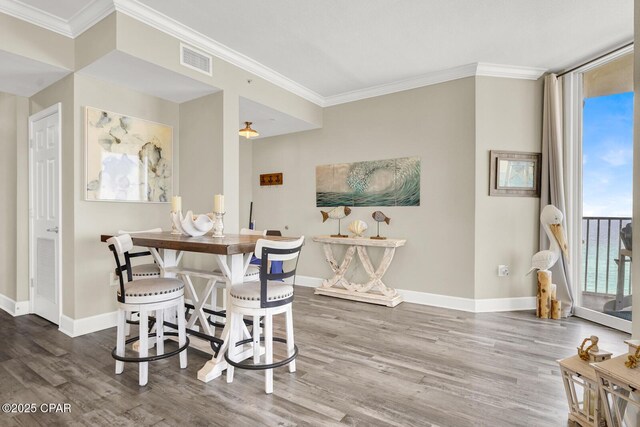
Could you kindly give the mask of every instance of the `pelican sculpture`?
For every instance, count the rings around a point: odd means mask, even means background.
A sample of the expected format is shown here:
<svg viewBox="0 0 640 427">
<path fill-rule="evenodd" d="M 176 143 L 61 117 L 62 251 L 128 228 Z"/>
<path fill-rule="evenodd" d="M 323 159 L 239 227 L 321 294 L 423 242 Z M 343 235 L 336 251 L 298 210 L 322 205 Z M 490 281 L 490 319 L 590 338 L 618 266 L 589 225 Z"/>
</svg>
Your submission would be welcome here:
<svg viewBox="0 0 640 427">
<path fill-rule="evenodd" d="M 564 230 L 562 226 L 563 215 L 561 211 L 552 205 L 548 205 L 543 208 L 540 217 L 541 224 L 550 241 L 550 246 L 549 250 L 542 250 L 533 255 L 532 260 L 532 268 L 526 273 L 528 275 L 535 270 L 548 270 L 558 261 L 561 251 L 568 260 L 568 247 Z"/>
</svg>

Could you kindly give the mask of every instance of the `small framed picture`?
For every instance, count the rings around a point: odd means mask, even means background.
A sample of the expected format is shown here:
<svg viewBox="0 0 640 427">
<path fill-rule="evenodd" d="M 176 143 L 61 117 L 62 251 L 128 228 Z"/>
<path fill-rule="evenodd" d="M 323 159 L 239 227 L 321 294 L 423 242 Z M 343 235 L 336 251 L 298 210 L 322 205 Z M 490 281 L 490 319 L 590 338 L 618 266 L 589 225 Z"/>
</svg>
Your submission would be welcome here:
<svg viewBox="0 0 640 427">
<path fill-rule="evenodd" d="M 541 157 L 541 153 L 532 153 L 490 150 L 490 181 L 489 196 L 498 196 L 533 197 L 540 197 L 540 180 L 541 174 L 540 169 Z"/>
</svg>

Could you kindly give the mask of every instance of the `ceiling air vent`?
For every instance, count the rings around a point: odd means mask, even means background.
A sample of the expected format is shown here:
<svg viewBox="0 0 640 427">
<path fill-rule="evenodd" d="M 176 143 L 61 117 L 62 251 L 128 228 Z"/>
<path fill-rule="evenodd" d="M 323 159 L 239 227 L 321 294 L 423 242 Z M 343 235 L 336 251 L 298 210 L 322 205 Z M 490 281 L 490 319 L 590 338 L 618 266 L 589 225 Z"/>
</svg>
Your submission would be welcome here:
<svg viewBox="0 0 640 427">
<path fill-rule="evenodd" d="M 204 53 L 189 46 L 182 44 L 180 46 L 180 63 L 184 66 L 198 71 L 211 76 L 212 74 L 212 56 Z"/>
</svg>

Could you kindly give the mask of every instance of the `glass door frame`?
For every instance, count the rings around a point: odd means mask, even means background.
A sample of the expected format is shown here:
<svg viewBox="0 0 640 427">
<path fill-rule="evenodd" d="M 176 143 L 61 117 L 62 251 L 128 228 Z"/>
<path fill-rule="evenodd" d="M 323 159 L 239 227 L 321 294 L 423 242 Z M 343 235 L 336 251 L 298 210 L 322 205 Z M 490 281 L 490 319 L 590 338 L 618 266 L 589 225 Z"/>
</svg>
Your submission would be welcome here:
<svg viewBox="0 0 640 427">
<path fill-rule="evenodd" d="M 582 228 L 583 206 L 583 143 L 582 138 L 584 101 L 583 94 L 583 74 L 633 52 L 633 45 L 605 56 L 564 75 L 563 88 L 565 126 L 564 131 L 565 188 L 567 189 L 567 216 L 572 220 L 568 222 L 567 231 L 570 249 L 570 261 L 569 266 L 574 296 L 574 314 L 578 317 L 629 333 L 632 333 L 632 322 L 594 310 L 582 307 L 582 288 L 580 279 L 582 274 Z"/>
</svg>

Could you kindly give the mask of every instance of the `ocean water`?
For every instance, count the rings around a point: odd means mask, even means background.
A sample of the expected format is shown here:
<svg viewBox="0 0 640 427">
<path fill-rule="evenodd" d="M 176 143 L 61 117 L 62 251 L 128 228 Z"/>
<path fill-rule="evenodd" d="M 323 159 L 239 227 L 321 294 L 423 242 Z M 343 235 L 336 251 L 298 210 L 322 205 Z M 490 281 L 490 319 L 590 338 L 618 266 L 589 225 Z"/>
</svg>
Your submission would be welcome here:
<svg viewBox="0 0 640 427">
<path fill-rule="evenodd" d="M 419 157 L 406 157 L 408 158 L 390 159 L 386 160 L 357 162 L 349 164 L 349 171 L 345 181 L 350 191 L 336 192 L 316 191 L 316 207 L 324 207 L 347 206 L 351 207 L 358 206 L 366 207 L 375 206 L 420 206 L 420 186 L 421 162 Z M 391 172 L 392 177 L 388 181 L 385 190 L 371 190 L 371 182 L 379 171 Z"/>
<path fill-rule="evenodd" d="M 316 192 L 316 206 L 321 207 L 346 206 L 354 207 L 387 206 L 420 206 L 420 177 L 418 175 L 404 181 L 395 189 L 386 192 L 374 193 L 348 192 L 350 193 L 326 192 Z"/>
<path fill-rule="evenodd" d="M 583 291 L 615 295 L 617 287 L 618 271 L 618 264 L 614 261 L 619 258 L 619 247 L 625 248 L 620 240 L 620 229 L 630 222 L 630 218 L 620 220 L 616 218 L 610 220 L 610 230 L 608 219 L 583 219 L 582 228 L 582 264 L 580 281 Z M 630 294 L 630 264 L 628 261 L 625 266 L 625 295 Z M 587 221 L 589 225 L 589 235 L 587 239 Z M 598 234 L 597 230 L 598 221 L 600 225 L 600 230 Z M 607 258 L 607 245 L 609 241 L 609 252 Z"/>
</svg>

